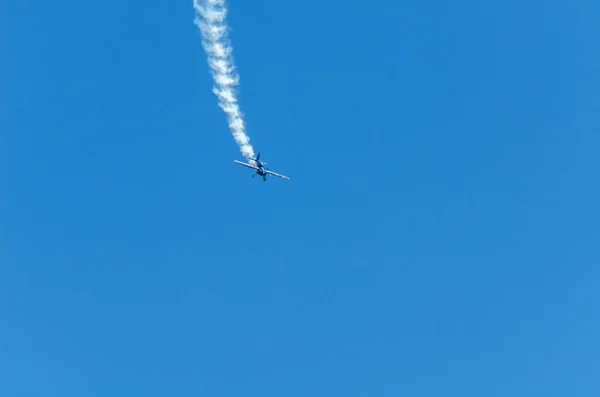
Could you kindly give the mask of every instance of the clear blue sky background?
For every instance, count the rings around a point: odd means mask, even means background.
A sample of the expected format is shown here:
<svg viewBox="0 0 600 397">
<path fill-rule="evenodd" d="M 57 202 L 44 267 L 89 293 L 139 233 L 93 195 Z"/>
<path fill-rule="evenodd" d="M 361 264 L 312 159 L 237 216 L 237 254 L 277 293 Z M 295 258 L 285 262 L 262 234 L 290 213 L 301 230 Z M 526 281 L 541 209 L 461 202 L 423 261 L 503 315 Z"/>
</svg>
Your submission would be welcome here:
<svg viewBox="0 0 600 397">
<path fill-rule="evenodd" d="M 600 396 L 600 269 L 600 189 L 598 183 L 600 139 L 599 2 L 590 0 L 481 2 L 477 0 L 408 2 L 230 0 L 230 21 L 236 63 L 241 75 L 240 99 L 253 145 L 274 170 L 291 176 L 292 181 L 252 179 L 250 171 L 232 163 L 241 157 L 214 96 L 190 1 L 12 1 L 1 3 L 0 122 L 0 395 L 8 397 L 180 396 L 458 396 Z"/>
</svg>

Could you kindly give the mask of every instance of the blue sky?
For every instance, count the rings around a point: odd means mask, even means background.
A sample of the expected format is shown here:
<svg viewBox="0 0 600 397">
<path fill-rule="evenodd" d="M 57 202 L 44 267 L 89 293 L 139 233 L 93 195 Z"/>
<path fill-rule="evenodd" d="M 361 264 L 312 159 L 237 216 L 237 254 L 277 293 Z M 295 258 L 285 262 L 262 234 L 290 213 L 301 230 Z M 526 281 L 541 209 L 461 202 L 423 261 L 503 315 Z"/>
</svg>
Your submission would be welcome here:
<svg viewBox="0 0 600 397">
<path fill-rule="evenodd" d="M 597 396 L 600 392 L 599 302 L 600 222 L 598 177 L 600 58 L 597 48 L 599 4 L 592 1 L 506 1 L 488 5 L 474 0 L 407 2 L 231 0 L 229 20 L 235 60 L 241 77 L 239 96 L 252 144 L 273 169 L 293 179 L 262 182 L 232 162 L 241 156 L 217 104 L 190 2 L 159 1 L 52 2 L 35 0 L 2 3 L 0 142 L 1 207 L 0 294 L 0 395 L 5 396 L 367 396 Z"/>
</svg>

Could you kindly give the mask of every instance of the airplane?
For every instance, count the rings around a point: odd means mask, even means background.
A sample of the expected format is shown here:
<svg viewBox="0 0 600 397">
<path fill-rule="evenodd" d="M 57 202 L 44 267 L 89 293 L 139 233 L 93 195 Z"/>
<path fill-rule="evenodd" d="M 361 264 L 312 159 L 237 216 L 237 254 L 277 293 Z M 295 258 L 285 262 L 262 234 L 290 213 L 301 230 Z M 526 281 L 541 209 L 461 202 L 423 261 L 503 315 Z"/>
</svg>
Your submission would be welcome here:
<svg viewBox="0 0 600 397">
<path fill-rule="evenodd" d="M 266 176 L 269 175 L 280 177 L 280 178 L 289 180 L 290 178 L 284 175 L 279 174 L 271 171 L 267 168 L 263 167 L 267 164 L 259 160 L 260 156 L 260 151 L 256 158 L 250 159 L 255 162 L 256 165 L 251 164 L 242 162 L 237 160 L 233 161 L 246 167 L 256 170 L 256 174 L 253 174 L 252 177 L 258 174 L 263 177 L 263 181 L 266 181 Z"/>
</svg>

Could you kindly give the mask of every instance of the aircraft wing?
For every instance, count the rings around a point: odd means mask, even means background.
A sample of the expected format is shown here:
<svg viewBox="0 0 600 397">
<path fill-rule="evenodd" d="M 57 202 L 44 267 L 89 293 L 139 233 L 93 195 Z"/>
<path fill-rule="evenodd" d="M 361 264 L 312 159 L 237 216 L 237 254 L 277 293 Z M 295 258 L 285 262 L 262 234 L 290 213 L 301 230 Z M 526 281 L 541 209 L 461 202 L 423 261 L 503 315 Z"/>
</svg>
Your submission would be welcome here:
<svg viewBox="0 0 600 397">
<path fill-rule="evenodd" d="M 268 174 L 279 177 L 283 179 L 291 180 L 290 179 L 290 178 L 286 176 L 279 174 L 268 170 L 264 171 Z"/>
<path fill-rule="evenodd" d="M 236 160 L 233 161 L 239 164 L 255 170 L 259 169 L 256 166 L 246 163 Z"/>
</svg>

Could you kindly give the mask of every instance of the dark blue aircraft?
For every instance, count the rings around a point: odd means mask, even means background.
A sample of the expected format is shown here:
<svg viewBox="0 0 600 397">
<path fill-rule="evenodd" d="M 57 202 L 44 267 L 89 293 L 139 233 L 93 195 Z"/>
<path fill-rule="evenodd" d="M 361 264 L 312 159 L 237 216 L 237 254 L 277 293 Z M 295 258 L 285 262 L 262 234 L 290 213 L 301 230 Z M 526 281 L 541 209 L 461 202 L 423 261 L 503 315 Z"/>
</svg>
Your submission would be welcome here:
<svg viewBox="0 0 600 397">
<path fill-rule="evenodd" d="M 250 163 L 246 163 L 236 160 L 234 162 L 249 168 L 256 170 L 256 174 L 253 174 L 252 177 L 258 174 L 263 177 L 263 181 L 266 181 L 266 176 L 269 175 L 280 177 L 280 178 L 289 180 L 290 178 L 286 176 L 270 171 L 269 169 L 264 167 L 267 164 L 259 160 L 260 156 L 260 151 L 255 159 L 251 159 L 254 164 Z"/>
</svg>

